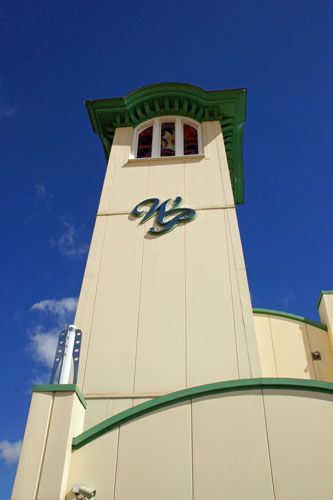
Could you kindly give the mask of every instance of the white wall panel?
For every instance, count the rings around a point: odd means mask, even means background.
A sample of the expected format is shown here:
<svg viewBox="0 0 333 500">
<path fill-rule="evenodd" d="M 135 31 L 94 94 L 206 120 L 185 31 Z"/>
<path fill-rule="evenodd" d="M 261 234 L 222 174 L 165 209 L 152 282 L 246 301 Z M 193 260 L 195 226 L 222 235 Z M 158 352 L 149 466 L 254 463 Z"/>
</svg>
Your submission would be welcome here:
<svg viewBox="0 0 333 500">
<path fill-rule="evenodd" d="M 158 197 L 162 203 L 163 202 L 170 198 L 174 199 L 178 196 L 184 197 L 184 161 L 179 162 L 174 160 L 171 164 L 166 159 L 161 161 L 155 161 L 151 163 L 149 169 L 148 192 L 148 197 Z M 138 201 L 143 201 L 139 199 Z"/>
<path fill-rule="evenodd" d="M 254 316 L 255 327 L 256 331 L 261 365 L 262 369 L 262 377 L 277 377 L 277 373 L 275 359 L 274 351 L 269 319 L 268 315 L 259 314 Z"/>
<path fill-rule="evenodd" d="M 238 272 L 236 268 L 234 250 L 231 239 L 230 224 L 226 214 L 226 227 L 227 241 L 230 278 L 234 324 L 235 332 L 236 346 L 238 362 L 238 374 L 239 378 L 251 378 L 251 368 L 248 344 L 248 336 L 246 331 L 240 294 Z"/>
<path fill-rule="evenodd" d="M 109 393 L 133 393 L 135 357 L 137 334 L 137 325 L 140 291 L 143 236 L 143 227 L 136 227 L 136 221 L 129 221 L 129 215 L 108 216 L 95 304 L 90 344 L 83 390 L 86 394 Z"/>
<path fill-rule="evenodd" d="M 330 500 L 332 495 L 333 432 L 331 432 L 333 417 L 333 396 L 299 391 L 282 391 L 278 393 L 264 390 L 264 399 L 271 459 L 276 500 L 312 500 L 316 499 Z"/>
<path fill-rule="evenodd" d="M 101 399 L 87 399 L 87 406 L 85 414 L 84 429 L 85 430 L 101 422 L 106 419 L 119 413 L 133 406 L 133 398 L 105 398 Z"/>
<path fill-rule="evenodd" d="M 278 377 L 286 377 L 316 379 L 311 353 L 309 345 L 307 332 L 305 324 L 287 319 L 271 316 L 269 319 L 270 323 Z"/>
<path fill-rule="evenodd" d="M 313 361 L 313 365 L 315 372 L 317 380 L 321 380 L 331 382 L 333 382 L 333 357 L 329 339 L 328 334 L 326 331 L 317 328 L 311 325 L 306 324 L 306 328 L 308 336 L 310 348 L 311 352 L 319 351 L 321 356 L 321 360 Z"/>
<path fill-rule="evenodd" d="M 226 499 L 241 500 L 245 499 L 258 500 L 274 500 L 264 414 L 261 391 L 251 391 L 251 393 L 242 393 L 228 394 L 194 400 L 192 405 L 193 431 L 193 462 L 194 500 L 217 500 Z"/>
<path fill-rule="evenodd" d="M 186 205 L 196 209 L 211 207 L 219 208 L 225 205 L 225 201 L 222 185 L 220 164 L 215 139 L 216 130 L 206 123 L 202 123 L 203 138 L 205 154 L 205 158 L 200 160 L 190 157 L 185 159 L 185 197 Z"/>
<path fill-rule="evenodd" d="M 101 438 L 89 443 L 82 448 L 73 452 L 72 457 L 67 487 L 67 492 L 66 500 L 71 500 L 77 498 L 71 492 L 74 483 L 81 483 L 91 488 L 97 489 L 96 498 L 107 499 L 114 499 L 114 490 L 116 469 L 117 451 L 119 430 L 116 429 Z"/>
<path fill-rule="evenodd" d="M 135 383 L 135 394 L 169 392 L 185 387 L 185 309 L 184 248 L 184 227 L 178 227 L 174 230 L 160 236 L 146 234 L 153 221 L 149 220 L 145 225 L 144 253 L 139 322 L 138 323 L 138 341 Z"/>
<path fill-rule="evenodd" d="M 97 217 L 92 240 L 90 248 L 86 267 L 75 317 L 75 323 L 76 327 L 82 330 L 82 340 L 80 356 L 80 360 L 78 374 L 78 385 L 82 388 L 85 374 L 86 362 L 91 332 L 91 328 L 94 311 L 100 265 L 102 254 L 107 218 L 106 216 Z"/>
<path fill-rule="evenodd" d="M 123 185 L 123 178 L 122 174 L 124 165 L 126 165 L 130 152 L 133 136 L 133 127 L 127 127 L 123 128 L 117 128 L 115 131 L 114 137 L 107 168 L 100 202 L 98 210 L 99 215 L 109 213 L 112 194 L 114 191 L 114 187 L 116 187 L 115 199 L 114 202 L 115 208 L 117 208 L 117 195 L 119 192 L 119 187 Z M 119 199 L 120 203 L 122 203 L 124 199 Z M 120 194 L 125 195 L 121 191 Z M 115 177 L 117 178 L 115 182 Z"/>
<path fill-rule="evenodd" d="M 192 475 L 190 402 L 154 413 L 132 422 L 121 427 L 120 431 L 116 486 L 114 500 L 126 500 L 134 498 L 138 500 L 192 500 Z"/>
<path fill-rule="evenodd" d="M 231 290 L 225 223 L 225 214 L 223 210 L 206 210 L 199 212 L 197 220 L 185 226 L 186 242 L 186 319 L 188 387 L 224 380 L 238 378 L 238 369 Z"/>
</svg>

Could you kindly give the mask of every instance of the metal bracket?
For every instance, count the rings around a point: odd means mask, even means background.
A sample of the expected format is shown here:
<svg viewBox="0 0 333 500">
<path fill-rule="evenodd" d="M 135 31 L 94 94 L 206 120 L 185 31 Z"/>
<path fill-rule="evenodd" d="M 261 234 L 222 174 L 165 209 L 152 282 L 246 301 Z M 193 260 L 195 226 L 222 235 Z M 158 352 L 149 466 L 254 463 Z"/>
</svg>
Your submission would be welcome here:
<svg viewBox="0 0 333 500">
<path fill-rule="evenodd" d="M 66 329 L 60 332 L 57 346 L 52 370 L 50 378 L 50 384 L 59 383 L 64 363 L 64 357 L 70 356 L 73 360 L 73 385 L 77 382 L 78 369 L 80 354 L 81 347 L 82 331 L 75 328 L 75 336 L 73 348 L 71 353 L 67 352 L 68 348 L 69 340 L 69 335 L 70 325 Z"/>
</svg>

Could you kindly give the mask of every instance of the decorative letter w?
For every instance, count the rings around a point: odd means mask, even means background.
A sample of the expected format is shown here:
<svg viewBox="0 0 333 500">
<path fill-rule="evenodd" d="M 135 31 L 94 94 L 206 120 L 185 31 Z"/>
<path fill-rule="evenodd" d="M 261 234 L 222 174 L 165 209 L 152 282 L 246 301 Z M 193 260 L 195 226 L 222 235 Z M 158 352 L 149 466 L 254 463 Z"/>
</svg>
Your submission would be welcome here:
<svg viewBox="0 0 333 500">
<path fill-rule="evenodd" d="M 148 232 L 151 234 L 156 235 L 162 234 L 170 231 L 176 227 L 180 223 L 184 223 L 192 221 L 196 216 L 196 212 L 194 209 L 184 208 L 179 208 L 179 205 L 183 202 L 182 198 L 179 195 L 175 200 L 169 199 L 162 203 L 161 204 L 159 198 L 149 198 L 139 203 L 132 211 L 132 215 L 136 217 L 140 217 L 144 216 L 140 223 L 142 224 L 157 214 L 156 224 L 162 228 L 157 230 L 155 227 L 151 227 Z M 146 205 L 151 207 L 147 210 L 141 210 Z"/>
</svg>

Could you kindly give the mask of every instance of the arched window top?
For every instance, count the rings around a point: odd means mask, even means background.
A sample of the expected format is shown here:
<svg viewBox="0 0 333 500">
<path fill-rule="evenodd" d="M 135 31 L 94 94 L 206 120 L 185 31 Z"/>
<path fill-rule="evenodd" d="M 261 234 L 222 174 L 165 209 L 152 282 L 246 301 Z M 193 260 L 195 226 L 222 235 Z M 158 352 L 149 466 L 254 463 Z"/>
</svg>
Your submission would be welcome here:
<svg viewBox="0 0 333 500">
<path fill-rule="evenodd" d="M 194 120 L 188 118 L 176 116 L 163 116 L 141 123 L 134 131 L 134 136 L 132 152 L 131 158 L 154 158 L 170 156 L 177 156 L 201 154 L 202 150 L 201 127 L 199 123 Z"/>
</svg>

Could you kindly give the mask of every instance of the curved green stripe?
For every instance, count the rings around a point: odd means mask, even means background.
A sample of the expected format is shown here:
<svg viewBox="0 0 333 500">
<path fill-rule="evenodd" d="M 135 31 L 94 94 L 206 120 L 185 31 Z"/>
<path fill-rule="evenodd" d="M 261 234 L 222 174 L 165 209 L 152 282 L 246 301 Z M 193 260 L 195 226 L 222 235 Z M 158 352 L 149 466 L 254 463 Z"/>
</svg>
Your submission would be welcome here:
<svg viewBox="0 0 333 500">
<path fill-rule="evenodd" d="M 79 449 L 97 438 L 126 423 L 165 407 L 171 406 L 186 401 L 193 399 L 222 393 L 251 390 L 260 389 L 280 389 L 308 391 L 333 394 L 333 383 L 314 381 L 314 380 L 271 378 L 259 378 L 255 379 L 249 379 L 235 380 L 204 385 L 179 391 L 162 396 L 133 407 L 107 419 L 100 423 L 92 427 L 73 439 L 72 446 L 74 450 Z"/>
<path fill-rule="evenodd" d="M 274 310 L 258 308 L 253 308 L 253 313 L 256 314 L 263 314 L 272 315 L 285 318 L 302 322 L 321 329 L 325 331 L 327 331 L 327 326 L 320 323 L 304 317 L 297 315 L 285 312 Z"/>
<path fill-rule="evenodd" d="M 100 137 L 108 161 L 116 127 L 135 127 L 146 120 L 165 115 L 185 116 L 196 120 L 201 123 L 203 121 L 220 121 L 223 135 L 232 185 L 235 199 L 235 203 L 243 203 L 243 160 L 242 156 L 243 140 L 243 124 L 245 120 L 246 108 L 246 89 L 208 91 L 195 86 L 182 83 L 161 83 L 141 88 L 134 91 L 122 98 L 95 100 L 85 102 L 94 132 Z"/>
</svg>

